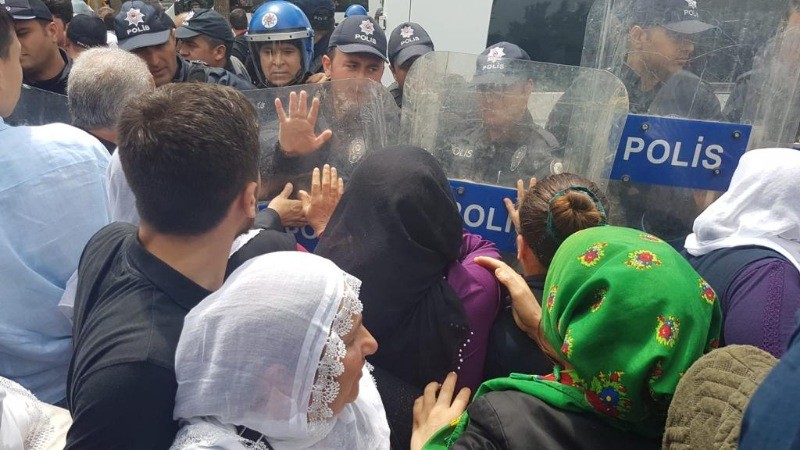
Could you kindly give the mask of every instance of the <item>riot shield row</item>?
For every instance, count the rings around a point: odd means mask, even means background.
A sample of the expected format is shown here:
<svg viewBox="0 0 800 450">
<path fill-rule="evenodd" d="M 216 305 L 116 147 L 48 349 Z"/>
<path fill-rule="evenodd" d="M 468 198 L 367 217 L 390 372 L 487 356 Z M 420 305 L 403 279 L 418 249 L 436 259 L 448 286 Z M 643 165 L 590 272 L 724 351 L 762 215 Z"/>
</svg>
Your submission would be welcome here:
<svg viewBox="0 0 800 450">
<path fill-rule="evenodd" d="M 497 242 L 502 250 L 513 250 L 514 232 L 501 199 L 514 196 L 516 180 L 568 172 L 586 177 L 607 190 L 612 203 L 614 223 L 648 230 L 666 239 L 679 239 L 688 234 L 697 215 L 725 190 L 744 150 L 769 146 L 793 146 L 800 130 L 800 31 L 788 15 L 800 13 L 773 5 L 755 5 L 743 0 L 686 0 L 686 6 L 675 10 L 643 11 L 637 8 L 641 0 L 597 0 L 588 17 L 582 67 L 505 59 L 497 54 L 489 60 L 473 55 L 434 51 L 419 58 L 406 77 L 402 113 L 385 87 L 368 80 L 351 80 L 244 92 L 259 112 L 263 200 L 271 199 L 289 180 L 299 189 L 307 187 L 312 169 L 326 163 L 335 166 L 346 180 L 368 152 L 400 142 L 426 148 L 442 165 L 451 181 L 466 227 Z M 290 93 L 303 90 L 321 103 L 317 132 L 331 128 L 334 137 L 324 146 L 309 156 L 289 158 L 280 150 L 276 97 L 288 106 Z M 70 121 L 65 97 L 27 88 L 9 123 L 30 125 Z M 500 76 L 486 77 L 487 67 Z"/>
</svg>

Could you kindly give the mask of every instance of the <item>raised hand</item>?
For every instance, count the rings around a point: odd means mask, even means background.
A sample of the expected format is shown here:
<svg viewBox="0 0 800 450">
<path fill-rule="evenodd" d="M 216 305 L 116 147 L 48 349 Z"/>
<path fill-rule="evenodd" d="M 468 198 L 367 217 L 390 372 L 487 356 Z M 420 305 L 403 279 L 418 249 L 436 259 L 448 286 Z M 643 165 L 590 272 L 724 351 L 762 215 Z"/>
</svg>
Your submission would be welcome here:
<svg viewBox="0 0 800 450">
<path fill-rule="evenodd" d="M 279 97 L 275 101 L 275 106 L 279 121 L 279 144 L 282 151 L 288 156 L 300 156 L 312 153 L 324 145 L 332 137 L 332 132 L 329 128 L 317 136 L 315 131 L 320 105 L 319 99 L 313 98 L 309 111 L 306 91 L 301 91 L 299 97 L 296 92 L 290 92 L 288 116 Z"/>
<path fill-rule="evenodd" d="M 314 230 L 317 236 L 321 235 L 325 229 L 330 219 L 344 192 L 344 184 L 342 179 L 338 177 L 337 168 L 332 168 L 326 164 L 320 173 L 320 168 L 315 168 L 312 174 L 311 193 L 301 190 L 299 196 L 302 202 L 305 217 L 308 223 Z"/>
<path fill-rule="evenodd" d="M 527 191 L 525 188 L 523 180 L 517 180 L 517 200 L 516 205 L 510 198 L 505 198 L 504 202 L 509 215 L 511 218 L 517 232 L 519 233 L 520 231 L 519 209 L 522 204 L 525 195 Z M 528 190 L 532 189 L 536 184 L 536 178 L 531 178 L 529 182 L 529 186 Z"/>
</svg>

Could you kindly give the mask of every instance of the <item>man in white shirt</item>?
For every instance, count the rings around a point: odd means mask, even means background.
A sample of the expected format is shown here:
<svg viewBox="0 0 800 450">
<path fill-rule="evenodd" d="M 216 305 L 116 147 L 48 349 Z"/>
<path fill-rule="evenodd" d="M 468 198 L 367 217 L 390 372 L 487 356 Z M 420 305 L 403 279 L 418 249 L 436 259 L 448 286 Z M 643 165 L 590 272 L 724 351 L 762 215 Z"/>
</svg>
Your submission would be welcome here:
<svg viewBox="0 0 800 450">
<path fill-rule="evenodd" d="M 50 403 L 58 403 L 65 399 L 66 375 L 72 352 L 72 326 L 57 306 L 68 278 L 76 269 L 84 246 L 91 236 L 109 221 L 106 203 L 106 168 L 108 164 L 108 153 L 98 141 L 87 133 L 68 125 L 54 124 L 36 127 L 11 127 L 1 119 L 10 116 L 19 100 L 22 81 L 20 60 L 21 46 L 16 36 L 13 20 L 6 8 L 0 8 L 0 168 L 0 244 L 0 312 L 0 376 L 11 379 L 33 392 L 40 400 Z"/>
</svg>

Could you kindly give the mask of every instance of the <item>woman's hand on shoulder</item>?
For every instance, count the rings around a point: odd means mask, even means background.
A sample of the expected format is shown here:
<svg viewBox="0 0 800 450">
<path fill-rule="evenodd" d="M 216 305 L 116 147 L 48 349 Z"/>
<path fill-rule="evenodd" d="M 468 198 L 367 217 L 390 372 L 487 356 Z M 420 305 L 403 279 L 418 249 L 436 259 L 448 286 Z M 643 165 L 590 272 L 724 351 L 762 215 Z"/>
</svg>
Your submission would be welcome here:
<svg viewBox="0 0 800 450">
<path fill-rule="evenodd" d="M 517 326 L 521 329 L 530 337 L 535 340 L 538 333 L 542 315 L 542 308 L 524 278 L 512 268 L 502 261 L 494 258 L 484 257 L 478 257 L 474 259 L 476 263 L 493 272 L 495 276 L 508 290 L 511 298 L 512 308 L 512 313 Z"/>
</svg>

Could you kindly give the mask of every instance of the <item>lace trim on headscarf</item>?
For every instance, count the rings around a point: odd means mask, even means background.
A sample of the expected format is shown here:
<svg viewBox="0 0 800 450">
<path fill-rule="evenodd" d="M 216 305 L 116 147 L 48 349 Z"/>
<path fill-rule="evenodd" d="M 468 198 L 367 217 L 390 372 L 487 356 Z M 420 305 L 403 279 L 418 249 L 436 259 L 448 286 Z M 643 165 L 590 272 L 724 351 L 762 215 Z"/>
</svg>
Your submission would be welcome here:
<svg viewBox="0 0 800 450">
<path fill-rule="evenodd" d="M 0 377 L 0 389 L 25 398 L 26 402 L 26 412 L 29 417 L 30 427 L 24 437 L 24 443 L 25 449 L 36 450 L 46 448 L 49 444 L 53 436 L 55 429 L 45 411 L 40 405 L 40 401 L 29 391 L 20 385 L 10 380 Z"/>
<path fill-rule="evenodd" d="M 343 374 L 345 369 L 343 362 L 346 355 L 346 347 L 341 338 L 352 331 L 354 325 L 353 316 L 362 312 L 363 306 L 359 298 L 359 293 L 361 281 L 345 272 L 344 277 L 344 288 L 342 297 L 341 306 L 331 326 L 331 332 L 328 336 L 311 393 L 311 403 L 308 410 L 308 416 L 309 428 L 313 434 L 324 433 L 329 427 L 333 412 L 330 406 L 339 395 L 340 387 L 337 378 Z"/>
<path fill-rule="evenodd" d="M 181 429 L 169 450 L 177 450 L 219 445 L 220 442 L 230 443 L 233 438 L 243 449 L 258 450 L 268 450 L 272 449 L 260 441 L 253 441 L 240 436 L 231 436 L 231 432 L 227 430 L 218 428 L 206 423 L 202 423 L 192 426 L 186 426 Z"/>
</svg>

